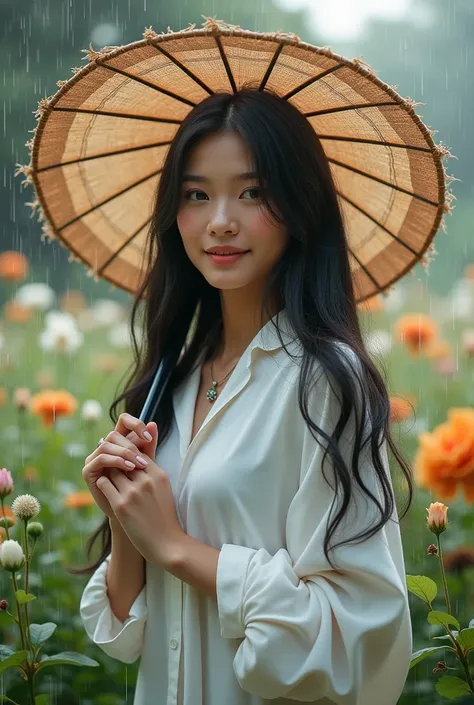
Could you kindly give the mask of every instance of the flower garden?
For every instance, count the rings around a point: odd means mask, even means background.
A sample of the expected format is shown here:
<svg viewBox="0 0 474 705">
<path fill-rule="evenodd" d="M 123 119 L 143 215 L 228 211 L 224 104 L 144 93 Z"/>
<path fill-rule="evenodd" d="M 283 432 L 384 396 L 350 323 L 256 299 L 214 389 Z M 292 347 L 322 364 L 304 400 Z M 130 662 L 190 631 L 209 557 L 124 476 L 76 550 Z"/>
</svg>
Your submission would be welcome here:
<svg viewBox="0 0 474 705">
<path fill-rule="evenodd" d="M 29 281 L 29 263 L 21 252 L 4 252 L 0 254 L 0 280 L 5 302 L 0 314 L 0 492 L 0 563 L 0 702 L 34 705 L 131 705 L 138 668 L 113 661 L 87 639 L 78 614 L 80 597 L 87 577 L 73 575 L 68 569 L 86 564 L 85 540 L 103 518 L 80 476 L 85 458 L 112 426 L 107 411 L 131 362 L 127 307 L 112 298 L 88 301 L 81 291 L 56 292 L 45 283 Z M 474 593 L 474 266 L 468 266 L 447 296 L 438 296 L 416 276 L 406 276 L 387 296 L 374 298 L 358 307 L 367 347 L 387 379 L 391 397 L 391 415 L 394 438 L 412 465 L 417 487 L 412 507 L 401 523 L 416 656 L 399 705 L 435 705 L 453 697 L 458 704 L 473 703 Z M 393 477 L 400 510 L 405 504 L 404 490 L 395 467 Z"/>
</svg>

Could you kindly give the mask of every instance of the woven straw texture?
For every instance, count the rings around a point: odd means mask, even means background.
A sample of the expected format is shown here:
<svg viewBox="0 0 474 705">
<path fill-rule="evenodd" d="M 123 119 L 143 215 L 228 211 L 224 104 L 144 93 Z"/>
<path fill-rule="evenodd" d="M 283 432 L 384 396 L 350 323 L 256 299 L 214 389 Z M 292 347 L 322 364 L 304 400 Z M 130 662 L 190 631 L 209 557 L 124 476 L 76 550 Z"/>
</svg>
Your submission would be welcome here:
<svg viewBox="0 0 474 705">
<path fill-rule="evenodd" d="M 48 240 L 59 239 L 97 280 L 98 276 L 129 292 L 136 292 L 144 277 L 143 257 L 154 198 L 164 158 L 181 121 L 195 105 L 214 92 L 236 90 L 249 83 L 261 89 L 267 87 L 294 104 L 307 117 L 321 141 L 333 173 L 347 230 L 355 293 L 358 301 L 385 291 L 421 260 L 429 261 L 433 238 L 450 207 L 442 158 L 448 150 L 434 144 L 431 133 L 415 113 L 413 102 L 400 96 L 361 61 L 345 59 L 329 50 L 302 43 L 295 35 L 254 33 L 208 19 L 203 27 L 158 35 L 150 28 L 145 31 L 143 40 L 126 46 L 86 51 L 89 63 L 61 86 L 52 98 L 41 100 L 37 113 L 38 124 L 30 144 L 31 164 L 20 169 L 35 186 L 36 200 L 31 205 L 38 206 Z"/>
</svg>

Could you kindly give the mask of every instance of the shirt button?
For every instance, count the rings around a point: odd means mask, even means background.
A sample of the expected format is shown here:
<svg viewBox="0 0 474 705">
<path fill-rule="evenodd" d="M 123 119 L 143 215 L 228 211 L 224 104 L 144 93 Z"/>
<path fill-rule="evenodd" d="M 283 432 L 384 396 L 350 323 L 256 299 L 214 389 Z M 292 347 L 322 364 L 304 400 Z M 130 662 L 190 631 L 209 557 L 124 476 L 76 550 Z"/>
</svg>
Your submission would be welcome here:
<svg viewBox="0 0 474 705">
<path fill-rule="evenodd" d="M 176 649 L 178 645 L 178 642 L 173 638 L 172 640 L 171 638 L 170 645 L 171 649 Z"/>
</svg>

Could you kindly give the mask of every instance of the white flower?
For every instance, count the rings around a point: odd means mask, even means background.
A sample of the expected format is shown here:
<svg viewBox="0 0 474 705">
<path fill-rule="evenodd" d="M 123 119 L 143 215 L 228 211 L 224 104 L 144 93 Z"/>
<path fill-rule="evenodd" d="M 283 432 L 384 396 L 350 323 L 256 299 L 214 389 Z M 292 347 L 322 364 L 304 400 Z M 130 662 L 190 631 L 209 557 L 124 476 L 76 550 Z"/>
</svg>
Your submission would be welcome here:
<svg viewBox="0 0 474 705">
<path fill-rule="evenodd" d="M 83 403 L 81 411 L 81 416 L 83 420 L 90 422 L 97 421 L 102 418 L 103 412 L 102 406 L 98 400 L 92 399 L 88 399 Z"/>
<path fill-rule="evenodd" d="M 389 313 L 397 313 L 403 306 L 405 302 L 406 298 L 406 291 L 399 286 L 391 289 L 387 296 L 383 298 L 383 302 L 385 311 Z"/>
<path fill-rule="evenodd" d="M 39 345 L 45 351 L 53 351 L 70 353 L 76 351 L 84 342 L 84 334 L 78 330 L 75 319 L 72 315 L 66 312 L 52 311 L 45 316 L 46 329 L 39 335 Z"/>
<path fill-rule="evenodd" d="M 95 322 L 99 326 L 109 326 L 122 321 L 125 316 L 125 308 L 118 302 L 111 299 L 98 299 L 93 305 L 90 310 Z"/>
<path fill-rule="evenodd" d="M 14 573 L 21 568 L 26 560 L 21 546 L 16 540 L 5 540 L 0 547 L 0 562 L 3 568 Z"/>
<path fill-rule="evenodd" d="M 15 515 L 15 516 L 21 520 L 28 520 L 34 518 L 40 511 L 41 507 L 39 501 L 33 496 L 29 494 L 25 494 L 16 497 L 11 506 L 11 510 Z"/>
<path fill-rule="evenodd" d="M 114 347 L 121 348 L 130 348 L 132 344 L 130 333 L 130 328 L 128 323 L 122 322 L 123 323 L 118 323 L 111 327 L 108 333 L 108 340 Z M 137 339 L 138 342 L 138 336 Z"/>
<path fill-rule="evenodd" d="M 390 333 L 382 329 L 368 332 L 365 336 L 365 345 L 367 350 L 370 355 L 385 355 L 390 352 L 392 345 L 392 337 Z"/>
<path fill-rule="evenodd" d="M 19 288 L 14 299 L 18 303 L 23 306 L 31 309 L 46 310 L 50 308 L 54 304 L 56 297 L 54 290 L 48 285 L 44 283 L 28 283 Z"/>
</svg>

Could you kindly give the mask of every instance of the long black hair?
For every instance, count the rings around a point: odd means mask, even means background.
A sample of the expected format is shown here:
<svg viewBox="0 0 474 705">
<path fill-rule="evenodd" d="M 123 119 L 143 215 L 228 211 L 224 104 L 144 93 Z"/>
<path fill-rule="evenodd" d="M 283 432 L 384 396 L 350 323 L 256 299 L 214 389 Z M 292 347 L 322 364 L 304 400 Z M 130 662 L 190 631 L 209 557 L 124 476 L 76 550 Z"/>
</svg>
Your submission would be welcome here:
<svg viewBox="0 0 474 705">
<path fill-rule="evenodd" d="M 322 438 L 333 465 L 335 484 L 334 509 L 339 496 L 341 501 L 330 521 L 324 543 L 324 552 L 331 565 L 329 543 L 347 511 L 355 490 L 360 488 L 378 508 L 377 521 L 365 531 L 337 544 L 369 539 L 392 518 L 395 500 L 381 453 L 381 440 L 386 440 L 406 479 L 408 498 L 402 518 L 411 506 L 413 491 L 412 470 L 391 438 L 389 397 L 385 382 L 364 347 L 350 267 L 344 223 L 328 161 L 317 135 L 308 121 L 292 104 L 269 91 L 246 87 L 234 93 L 219 92 L 205 99 L 188 114 L 178 129 L 164 162 L 147 243 L 148 273 L 134 301 L 130 320 L 135 363 L 123 391 L 112 403 L 108 414 L 115 425 L 118 419 L 117 406 L 124 400 L 125 410 L 138 418 L 165 346 L 180 320 L 193 320 L 192 331 L 155 417 L 159 430 L 159 446 L 167 438 L 172 420 L 172 392 L 192 371 L 203 350 L 210 360 L 222 334 L 222 315 L 219 290 L 211 286 L 187 257 L 177 224 L 184 170 L 191 149 L 206 136 L 228 130 L 235 131 L 244 139 L 254 159 L 264 202 L 271 216 L 284 225 L 289 235 L 287 247 L 268 278 L 262 302 L 262 322 L 275 315 L 269 303 L 277 301 L 277 311 L 284 308 L 303 350 L 297 399 L 301 413 L 317 443 Z M 332 435 L 325 434 L 308 414 L 308 393 L 312 385 L 315 359 L 337 386 L 336 392 L 341 402 L 340 418 Z M 92 573 L 111 551 L 111 534 L 107 517 L 87 541 L 88 560 L 96 540 L 101 539 L 100 555 L 87 567 L 71 571 L 77 573 Z M 381 501 L 363 484 L 358 465 L 361 450 L 369 441 L 374 471 L 380 490 Z M 354 409 L 356 430 L 351 468 L 346 466 L 337 444 Z M 334 354 L 334 340 L 350 348 L 358 363 L 353 369 L 341 356 Z M 141 311 L 144 335 L 139 345 L 134 331 Z M 370 416 L 370 436 L 363 441 L 366 413 Z M 355 399 L 362 399 L 362 410 L 358 409 Z"/>
</svg>

